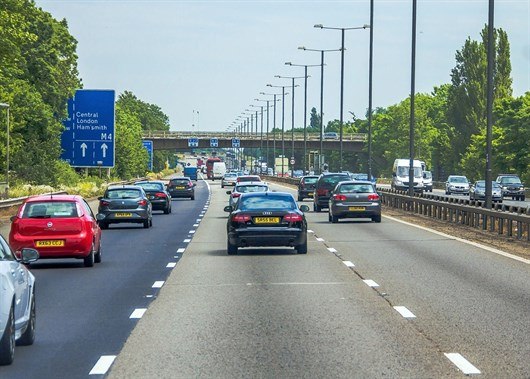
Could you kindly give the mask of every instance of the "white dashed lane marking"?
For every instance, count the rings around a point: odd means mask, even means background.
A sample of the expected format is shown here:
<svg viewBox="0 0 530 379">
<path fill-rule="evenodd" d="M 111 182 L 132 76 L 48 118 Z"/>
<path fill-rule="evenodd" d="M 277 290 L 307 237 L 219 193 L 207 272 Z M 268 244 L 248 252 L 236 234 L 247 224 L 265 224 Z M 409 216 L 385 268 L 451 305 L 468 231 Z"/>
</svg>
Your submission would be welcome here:
<svg viewBox="0 0 530 379">
<path fill-rule="evenodd" d="M 403 306 L 394 306 L 393 308 L 405 318 L 416 318 L 416 317 L 410 310 Z"/>
<path fill-rule="evenodd" d="M 379 287 L 379 286 L 375 281 L 371 280 L 363 280 L 365 284 L 366 284 L 371 287 Z"/>
<path fill-rule="evenodd" d="M 167 264 L 166 267 L 167 268 L 172 268 L 176 267 L 176 262 L 171 262 Z"/>
<path fill-rule="evenodd" d="M 313 230 L 309 230 L 308 228 L 307 232 L 310 233 L 314 233 L 314 231 Z"/>
<path fill-rule="evenodd" d="M 131 319 L 138 319 L 142 318 L 144 314 L 147 310 L 147 308 L 138 308 L 134 310 L 129 317 Z"/>
<path fill-rule="evenodd" d="M 198 227 L 200 225 L 197 223 L 192 225 L 195 227 Z"/>
<path fill-rule="evenodd" d="M 344 264 L 348 267 L 355 267 L 355 265 L 350 261 L 343 261 L 343 265 Z"/>
<path fill-rule="evenodd" d="M 195 230 L 191 230 L 187 233 L 192 234 L 196 233 L 195 232 Z"/>
<path fill-rule="evenodd" d="M 177 253 L 184 253 L 185 252 L 185 248 L 179 248 L 177 251 Z"/>
<path fill-rule="evenodd" d="M 153 285 L 152 284 L 152 288 L 160 288 L 164 285 L 164 281 L 155 281 Z"/>
<path fill-rule="evenodd" d="M 338 251 L 334 248 L 330 247 L 331 248 L 327 248 L 329 252 L 330 251 L 331 253 L 335 253 Z"/>
<path fill-rule="evenodd" d="M 315 239 L 320 242 L 324 242 L 324 239 L 319 237 Z"/>
<path fill-rule="evenodd" d="M 187 243 L 191 242 L 191 239 L 184 239 L 184 241 L 182 242 Z"/>
<path fill-rule="evenodd" d="M 102 375 L 106 374 L 110 367 L 113 363 L 116 357 L 116 355 L 104 355 L 103 357 L 102 355 L 89 373 L 89 375 Z"/>
<path fill-rule="evenodd" d="M 465 375 L 475 374 L 479 374 L 482 372 L 479 370 L 462 356 L 461 354 L 457 353 L 444 353 L 445 356 L 462 371 Z"/>
</svg>

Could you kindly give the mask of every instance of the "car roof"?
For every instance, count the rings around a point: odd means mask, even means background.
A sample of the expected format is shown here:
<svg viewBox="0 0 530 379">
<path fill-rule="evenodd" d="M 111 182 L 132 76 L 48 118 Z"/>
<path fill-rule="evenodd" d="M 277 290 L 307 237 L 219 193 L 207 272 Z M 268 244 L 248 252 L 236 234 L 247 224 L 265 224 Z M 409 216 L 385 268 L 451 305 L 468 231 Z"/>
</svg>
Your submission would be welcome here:
<svg viewBox="0 0 530 379">
<path fill-rule="evenodd" d="M 45 194 L 43 195 L 38 195 L 32 196 L 26 199 L 25 202 L 35 202 L 56 201 L 78 201 L 82 199 L 82 196 L 78 195 L 69 195 L 65 194 L 59 195 L 49 194 Z"/>
<path fill-rule="evenodd" d="M 306 175 L 302 177 L 301 178 L 301 179 L 308 178 L 317 178 L 320 176 L 318 175 Z"/>
<path fill-rule="evenodd" d="M 240 196 L 243 197 L 261 197 L 265 196 L 270 197 L 270 196 L 275 197 L 288 197 L 294 199 L 293 195 L 289 193 L 283 192 L 252 192 L 248 193 L 245 193 Z"/>
<path fill-rule="evenodd" d="M 188 177 L 174 177 L 169 180 L 192 180 Z"/>
<path fill-rule="evenodd" d="M 364 185 L 364 184 L 373 186 L 373 184 L 371 181 L 363 180 L 353 180 L 349 181 L 342 181 L 337 184 L 339 185 L 350 184 L 354 184 L 358 185 L 359 184 Z"/>
<path fill-rule="evenodd" d="M 255 181 L 250 181 L 248 182 L 241 182 L 235 185 L 237 186 L 235 187 L 252 186 L 268 186 L 268 183 L 260 181 L 259 182 Z"/>
<path fill-rule="evenodd" d="M 107 187 L 107 190 L 122 189 L 137 189 L 142 190 L 144 189 L 140 186 L 136 185 L 111 185 Z"/>
</svg>

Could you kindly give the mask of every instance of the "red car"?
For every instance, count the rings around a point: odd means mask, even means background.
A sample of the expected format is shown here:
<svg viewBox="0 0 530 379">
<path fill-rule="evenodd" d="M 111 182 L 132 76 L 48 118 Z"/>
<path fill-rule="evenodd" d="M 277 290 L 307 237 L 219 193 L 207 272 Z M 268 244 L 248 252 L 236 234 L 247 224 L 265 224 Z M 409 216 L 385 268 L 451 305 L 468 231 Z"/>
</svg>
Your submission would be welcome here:
<svg viewBox="0 0 530 379">
<path fill-rule="evenodd" d="M 83 259 L 85 267 L 92 267 L 96 263 L 101 262 L 101 230 L 89 205 L 83 197 L 76 195 L 39 195 L 27 199 L 20 207 L 16 215 L 11 218 L 12 223 L 9 235 L 9 242 L 18 257 L 22 248 L 33 248 L 39 251 L 40 258 L 70 258 Z"/>
</svg>

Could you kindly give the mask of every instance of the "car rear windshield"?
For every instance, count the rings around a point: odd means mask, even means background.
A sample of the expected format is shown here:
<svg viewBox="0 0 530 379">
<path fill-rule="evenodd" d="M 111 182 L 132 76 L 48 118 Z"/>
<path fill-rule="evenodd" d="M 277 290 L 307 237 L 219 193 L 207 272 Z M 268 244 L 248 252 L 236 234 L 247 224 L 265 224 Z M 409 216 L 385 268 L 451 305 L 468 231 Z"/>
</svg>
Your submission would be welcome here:
<svg viewBox="0 0 530 379">
<path fill-rule="evenodd" d="M 259 185 L 246 185 L 242 186 L 237 186 L 236 188 L 236 192 L 244 193 L 259 192 L 266 192 L 268 188 L 267 186 Z"/>
<path fill-rule="evenodd" d="M 25 205 L 23 213 L 21 218 L 57 218 L 78 217 L 78 211 L 75 202 L 67 201 L 50 201 L 46 202 L 32 202 Z"/>
<path fill-rule="evenodd" d="M 311 178 L 305 178 L 303 179 L 304 183 L 309 184 L 313 184 L 317 182 L 318 178 L 319 177 L 313 177 Z"/>
<path fill-rule="evenodd" d="M 337 183 L 341 181 L 345 181 L 349 180 L 349 176 L 347 175 L 330 175 L 321 178 L 319 184 L 322 188 L 327 188 L 331 189 L 335 187 Z"/>
<path fill-rule="evenodd" d="M 339 189 L 339 193 L 373 193 L 375 192 L 373 186 L 369 184 L 342 184 Z"/>
<path fill-rule="evenodd" d="M 297 208 L 295 201 L 291 198 L 283 196 L 282 197 L 274 196 L 253 196 L 251 197 L 243 197 L 240 202 L 239 209 L 244 211 L 267 210 L 292 210 Z"/>
<path fill-rule="evenodd" d="M 239 177 L 239 182 L 244 182 L 257 181 L 261 181 L 261 178 L 258 176 L 241 176 L 243 177 Z"/>
<path fill-rule="evenodd" d="M 109 199 L 133 199 L 141 197 L 141 191 L 136 189 L 111 189 L 113 190 L 108 190 L 105 197 Z"/>
<path fill-rule="evenodd" d="M 181 185 L 179 186 L 187 185 L 189 182 L 189 180 L 185 179 L 174 179 L 173 181 L 172 179 L 170 183 L 173 185 Z"/>
<path fill-rule="evenodd" d="M 145 190 L 151 190 L 160 191 L 164 190 L 164 187 L 162 183 L 138 183 L 137 185 L 142 187 Z"/>
</svg>

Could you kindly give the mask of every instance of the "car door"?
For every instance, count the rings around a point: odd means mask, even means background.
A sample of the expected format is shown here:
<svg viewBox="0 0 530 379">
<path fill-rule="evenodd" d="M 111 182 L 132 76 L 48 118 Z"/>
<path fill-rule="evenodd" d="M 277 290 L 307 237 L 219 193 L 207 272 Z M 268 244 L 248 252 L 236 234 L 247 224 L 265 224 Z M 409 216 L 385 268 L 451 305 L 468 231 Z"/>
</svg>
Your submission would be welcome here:
<svg viewBox="0 0 530 379">
<path fill-rule="evenodd" d="M 3 298 L 5 294 L 9 300 L 11 299 L 13 294 L 9 292 L 14 292 L 15 300 L 15 322 L 23 317 L 29 305 L 30 293 L 30 289 L 28 277 L 28 273 L 24 266 L 17 261 L 6 241 L 0 237 L 0 276 L 4 277 L 1 280 L 3 281 L 1 289 Z"/>
</svg>

